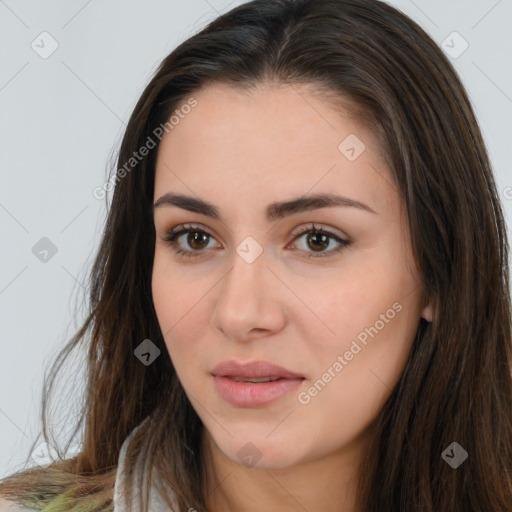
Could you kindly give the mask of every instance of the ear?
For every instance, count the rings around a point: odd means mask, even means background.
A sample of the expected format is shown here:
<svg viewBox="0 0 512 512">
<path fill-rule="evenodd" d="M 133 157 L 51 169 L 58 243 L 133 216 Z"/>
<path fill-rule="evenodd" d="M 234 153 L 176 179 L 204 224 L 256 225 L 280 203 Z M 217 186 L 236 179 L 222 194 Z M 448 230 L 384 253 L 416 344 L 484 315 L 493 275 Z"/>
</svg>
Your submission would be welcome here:
<svg viewBox="0 0 512 512">
<path fill-rule="evenodd" d="M 423 310 L 421 314 L 421 316 L 427 320 L 428 322 L 432 322 L 433 320 L 433 309 L 431 304 L 428 304 Z"/>
</svg>

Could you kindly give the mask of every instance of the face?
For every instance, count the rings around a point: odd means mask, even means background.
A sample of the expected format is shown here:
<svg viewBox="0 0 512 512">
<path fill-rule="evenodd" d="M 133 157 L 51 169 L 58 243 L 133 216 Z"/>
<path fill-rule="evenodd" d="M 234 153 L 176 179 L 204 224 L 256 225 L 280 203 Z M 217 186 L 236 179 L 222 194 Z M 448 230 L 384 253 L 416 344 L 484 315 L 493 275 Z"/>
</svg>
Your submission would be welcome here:
<svg viewBox="0 0 512 512">
<path fill-rule="evenodd" d="M 403 206 L 374 136 L 316 94 L 300 87 L 267 85 L 248 92 L 215 83 L 193 95 L 198 104 L 163 137 L 158 152 L 154 198 L 161 204 L 153 209 L 156 237 L 152 285 L 155 309 L 168 351 L 183 387 L 219 453 L 232 462 L 262 468 L 284 468 L 354 450 L 396 385 L 409 355 L 421 315 L 430 321 L 431 308 L 421 302 L 422 290 L 413 258 Z M 330 194 L 351 201 L 328 204 L 311 200 L 313 196 Z M 265 365 L 246 368 L 247 373 L 233 365 L 216 370 L 217 365 L 227 361 L 242 365 L 261 361 Z M 276 382 L 240 382 L 233 377 L 278 377 Z M 168 198 L 165 194 L 188 196 L 195 202 Z"/>
</svg>

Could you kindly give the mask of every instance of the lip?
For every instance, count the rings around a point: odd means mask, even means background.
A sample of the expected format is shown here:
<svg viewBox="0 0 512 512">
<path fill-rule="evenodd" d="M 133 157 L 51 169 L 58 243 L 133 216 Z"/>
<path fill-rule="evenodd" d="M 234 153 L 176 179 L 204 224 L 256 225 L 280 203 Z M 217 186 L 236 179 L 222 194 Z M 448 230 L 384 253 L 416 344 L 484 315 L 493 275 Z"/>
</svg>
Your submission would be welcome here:
<svg viewBox="0 0 512 512">
<path fill-rule="evenodd" d="M 212 371 L 212 375 L 222 377 L 230 377 L 259 378 L 269 377 L 272 378 L 277 377 L 285 379 L 304 379 L 304 376 L 300 374 L 292 372 L 282 367 L 266 361 L 256 361 L 244 364 L 238 362 L 233 360 L 221 362 Z"/>
<path fill-rule="evenodd" d="M 252 408 L 263 407 L 276 401 L 300 386 L 305 377 L 274 364 L 266 361 L 257 361 L 246 364 L 241 364 L 235 361 L 226 361 L 216 366 L 212 373 L 216 390 L 223 399 L 235 407 Z M 279 378 L 273 382 L 256 383 L 235 381 L 233 377 L 248 378 Z"/>
</svg>

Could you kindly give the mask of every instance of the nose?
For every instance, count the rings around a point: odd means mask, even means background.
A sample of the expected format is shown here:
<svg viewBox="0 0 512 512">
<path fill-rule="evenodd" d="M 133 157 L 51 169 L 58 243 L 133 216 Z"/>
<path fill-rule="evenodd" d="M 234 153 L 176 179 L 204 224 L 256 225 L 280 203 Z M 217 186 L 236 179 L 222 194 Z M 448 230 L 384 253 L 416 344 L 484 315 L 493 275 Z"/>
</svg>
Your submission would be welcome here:
<svg viewBox="0 0 512 512">
<path fill-rule="evenodd" d="M 250 263 L 243 259 L 237 252 L 233 250 L 232 267 L 218 285 L 211 321 L 214 328 L 221 331 L 225 337 L 233 341 L 246 341 L 255 337 L 267 336 L 271 333 L 279 332 L 285 325 L 287 321 L 285 287 L 267 266 L 268 262 L 264 251 L 257 259 Z"/>
</svg>

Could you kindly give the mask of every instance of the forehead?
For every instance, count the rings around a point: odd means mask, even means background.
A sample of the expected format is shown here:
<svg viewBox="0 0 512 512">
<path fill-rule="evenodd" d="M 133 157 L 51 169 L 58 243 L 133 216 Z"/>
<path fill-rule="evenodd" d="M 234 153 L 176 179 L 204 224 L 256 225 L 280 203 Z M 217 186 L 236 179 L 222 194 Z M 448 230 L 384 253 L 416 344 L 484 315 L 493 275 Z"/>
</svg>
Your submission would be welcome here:
<svg viewBox="0 0 512 512">
<path fill-rule="evenodd" d="M 385 209 L 389 194 L 391 179 L 387 174 L 379 145 L 373 133 L 339 109 L 334 108 L 333 103 L 313 92 L 307 87 L 296 85 L 264 85 L 244 90 L 223 84 L 213 84 L 194 93 L 197 105 L 185 115 L 180 116 L 180 122 L 163 136 L 158 152 L 155 185 L 155 198 L 171 190 L 206 197 L 214 196 L 219 200 L 237 200 L 237 196 L 228 193 L 236 191 L 239 201 L 250 203 L 255 197 L 264 197 L 270 201 L 269 193 L 280 199 L 284 196 L 300 196 L 312 192 L 336 191 L 350 197 L 350 193 L 378 208 Z"/>
</svg>

